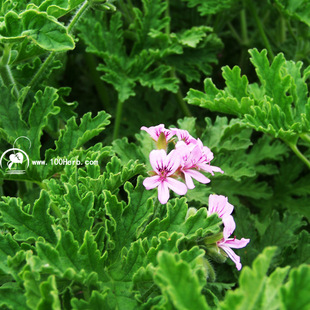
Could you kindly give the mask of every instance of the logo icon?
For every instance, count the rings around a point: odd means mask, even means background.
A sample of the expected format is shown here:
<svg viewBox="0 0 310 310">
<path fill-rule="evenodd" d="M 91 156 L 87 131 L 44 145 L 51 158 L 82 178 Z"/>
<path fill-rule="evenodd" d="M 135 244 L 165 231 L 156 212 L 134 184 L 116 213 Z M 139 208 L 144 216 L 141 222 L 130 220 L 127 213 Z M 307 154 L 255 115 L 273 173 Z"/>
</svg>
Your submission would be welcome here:
<svg viewBox="0 0 310 310">
<path fill-rule="evenodd" d="M 30 145 L 29 144 L 29 149 L 31 146 L 31 142 L 28 137 L 22 136 L 17 138 L 14 142 L 13 147 L 5 151 L 2 155 L 0 159 L 0 165 L 2 169 L 4 169 L 8 168 L 7 172 L 5 173 L 10 174 L 25 174 L 26 169 L 29 167 L 29 158 L 26 152 L 21 149 L 17 148 L 15 148 L 15 143 L 16 143 L 18 139 L 23 138 L 28 140 Z M 26 160 L 26 163 L 23 162 Z"/>
</svg>

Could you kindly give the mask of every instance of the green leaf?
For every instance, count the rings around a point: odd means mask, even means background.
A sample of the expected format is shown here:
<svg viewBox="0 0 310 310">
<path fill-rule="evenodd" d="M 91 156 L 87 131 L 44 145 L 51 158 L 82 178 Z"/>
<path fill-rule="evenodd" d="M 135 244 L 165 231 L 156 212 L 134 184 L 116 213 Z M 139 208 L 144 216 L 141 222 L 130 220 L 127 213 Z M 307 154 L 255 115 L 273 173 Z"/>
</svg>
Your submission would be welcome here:
<svg viewBox="0 0 310 310">
<path fill-rule="evenodd" d="M 2 99 L 0 107 L 0 112 L 2 116 L 0 120 L 0 137 L 8 141 L 12 144 L 17 137 L 25 135 L 28 130 L 26 123 L 21 119 L 21 112 L 20 107 L 12 97 L 9 90 L 2 85 L 0 89 Z"/>
<path fill-rule="evenodd" d="M 97 291 L 93 290 L 89 300 L 90 301 L 86 301 L 82 299 L 72 298 L 71 303 L 72 306 L 74 310 L 90 310 L 101 309 L 104 307 L 105 309 L 109 309 L 109 305 L 107 301 L 107 292 L 103 292 L 101 293 Z"/>
<path fill-rule="evenodd" d="M 309 265 L 302 265 L 297 268 L 293 269 L 290 273 L 288 282 L 281 289 L 281 297 L 283 304 L 282 309 L 287 309 L 305 310 L 309 309 L 310 305 L 310 298 L 309 294 L 310 286 L 310 269 Z"/>
<path fill-rule="evenodd" d="M 202 287 L 199 283 L 197 275 L 191 271 L 189 264 L 182 260 L 178 260 L 176 256 L 171 253 L 163 252 L 158 253 L 158 260 L 159 266 L 155 274 L 154 279 L 155 283 L 160 287 L 162 293 L 169 302 L 177 309 L 209 309 L 206 301 L 204 297 L 201 293 Z"/>
<path fill-rule="evenodd" d="M 69 206 L 68 217 L 68 228 L 73 234 L 75 239 L 81 244 L 83 242 L 84 232 L 90 230 L 93 223 L 93 218 L 89 217 L 89 213 L 93 206 L 94 200 L 94 196 L 92 192 L 90 192 L 82 199 L 78 193 L 77 186 L 72 186 L 66 183 L 67 193 L 64 197 Z"/>
<path fill-rule="evenodd" d="M 3 272 L 7 273 L 11 270 L 10 269 L 7 264 L 7 257 L 9 256 L 13 257 L 17 251 L 18 252 L 20 249 L 20 247 L 17 242 L 13 239 L 11 234 L 7 233 L 9 234 L 2 235 L 4 234 L 0 234 L 0 268 Z"/>
<path fill-rule="evenodd" d="M 48 277 L 47 281 L 41 283 L 40 288 L 41 298 L 38 305 L 37 310 L 41 310 L 49 308 L 54 309 L 56 310 L 61 309 L 61 305 L 58 294 L 59 294 L 58 290 L 57 289 L 55 276 L 52 275 Z"/>
<path fill-rule="evenodd" d="M 200 208 L 195 215 L 185 219 L 188 208 L 184 198 L 180 199 L 175 199 L 174 204 L 172 202 L 168 202 L 167 207 L 167 213 L 166 217 L 161 220 L 159 218 L 155 218 L 151 223 L 147 225 L 141 236 L 141 237 L 150 237 L 158 235 L 161 231 L 167 231 L 168 233 L 177 232 L 183 233 L 187 238 L 191 239 L 200 236 L 205 236 L 211 233 L 217 233 L 221 224 L 221 219 L 215 214 L 208 217 L 206 208 Z"/>
<path fill-rule="evenodd" d="M 46 13 L 33 10 L 28 10 L 21 14 L 24 30 L 22 34 L 27 36 L 42 48 L 51 51 L 64 51 L 74 49 L 75 45 L 72 37 L 67 33 L 67 29 L 63 25 L 47 15 Z"/>
<path fill-rule="evenodd" d="M 2 286 L 0 289 L 0 305 L 1 307 L 5 306 L 12 310 L 19 309 L 31 309 L 26 306 L 26 298 L 23 293 L 24 293 L 23 289 L 18 287 L 8 287 Z M 2 308 L 5 309 L 7 308 Z"/>
<path fill-rule="evenodd" d="M 275 1 L 278 6 L 282 11 L 283 12 L 289 16 L 299 20 L 310 26 L 310 15 L 309 11 L 310 9 L 310 5 L 308 1 L 306 0 L 300 0 L 296 1 L 290 0 L 283 1 L 285 0 L 275 0 Z"/>
<path fill-rule="evenodd" d="M 134 242 L 140 233 L 153 211 L 153 206 L 151 198 L 153 195 L 150 191 L 146 191 L 142 184 L 142 178 L 139 177 L 135 189 L 130 183 L 126 183 L 124 187 L 128 195 L 128 202 L 127 206 L 123 203 L 118 202 L 115 196 L 112 196 L 108 191 L 104 191 L 106 212 L 109 217 L 112 216 L 109 231 L 115 243 L 115 250 L 110 254 L 109 259 L 114 259 L 119 256 L 123 247 L 129 247 L 131 242 Z"/>
<path fill-rule="evenodd" d="M 197 6 L 197 9 L 201 16 L 209 15 L 217 13 L 230 8 L 234 2 L 234 0 L 223 0 L 219 1 L 215 0 L 208 1 L 198 0 L 182 0 L 188 2 L 188 7 L 192 8 Z"/>
<path fill-rule="evenodd" d="M 192 28 L 181 32 L 177 34 L 177 38 L 179 42 L 183 45 L 193 48 L 195 48 L 202 39 L 207 36 L 205 34 L 211 30 L 211 28 L 204 26 L 200 26 L 198 27 L 192 27 Z"/>
<path fill-rule="evenodd" d="M 276 56 L 271 64 L 269 62 L 266 49 L 259 52 L 256 48 L 249 51 L 252 57 L 251 60 L 254 66 L 261 85 L 253 84 L 249 84 L 246 76 L 240 77 L 240 68 L 235 66 L 232 70 L 225 66 L 223 69 L 223 77 L 225 78 L 227 87 L 223 90 L 218 90 L 210 79 L 205 79 L 205 93 L 191 89 L 188 93 L 186 99 L 190 104 L 194 104 L 214 111 L 236 115 L 243 120 L 245 124 L 259 131 L 270 134 L 287 142 L 295 144 L 299 134 L 309 132 L 310 128 L 310 114 L 308 95 L 308 88 L 306 83 L 307 73 L 307 68 L 304 72 L 304 77 L 302 77 L 301 70 L 301 62 L 286 61 L 284 57 L 281 53 Z"/>
<path fill-rule="evenodd" d="M 66 125 L 65 129 L 61 130 L 60 136 L 56 143 L 56 149 L 54 150 L 49 149 L 46 153 L 46 159 L 55 158 L 58 156 L 62 157 L 67 156 L 73 149 L 78 148 L 82 146 L 88 141 L 97 135 L 104 130 L 106 126 L 110 123 L 109 121 L 110 115 L 103 111 L 101 111 L 93 118 L 91 118 L 91 112 L 87 113 L 82 117 L 79 125 L 77 125 L 74 117 L 70 118 Z"/>
<path fill-rule="evenodd" d="M 3 197 L 4 202 L 0 202 L 0 208 L 2 216 L 2 222 L 6 223 L 14 228 L 17 232 L 14 236 L 16 240 L 20 240 L 25 241 L 29 239 L 36 239 L 39 237 L 43 237 L 47 241 L 51 243 L 56 243 L 56 236 L 54 231 L 52 227 L 53 223 L 51 216 L 47 212 L 49 208 L 50 200 L 49 196 L 47 192 L 43 190 L 40 195 L 40 197 L 35 203 L 33 207 L 33 212 L 31 215 L 23 211 L 22 206 L 22 202 L 19 198 L 15 198 Z"/>
<path fill-rule="evenodd" d="M 46 87 L 43 94 L 42 91 L 38 91 L 35 96 L 36 102 L 33 104 L 29 114 L 29 130 L 27 136 L 30 140 L 32 145 L 29 155 L 31 159 L 36 160 L 40 160 L 40 149 L 41 145 L 40 140 L 43 133 L 42 130 L 47 125 L 49 117 L 52 115 L 56 115 L 60 112 L 60 108 L 54 106 L 54 104 L 58 98 L 57 90 L 53 88 Z"/>
<path fill-rule="evenodd" d="M 252 269 L 246 266 L 241 272 L 239 280 L 239 288 L 233 291 L 228 292 L 223 302 L 220 303 L 220 309 L 249 309 L 247 310 L 256 309 L 279 309 L 280 299 L 280 288 L 288 272 L 289 267 L 283 268 L 277 268 L 268 278 L 266 274 L 270 265 L 273 256 L 274 256 L 276 249 L 275 247 L 270 247 L 265 249 L 263 253 L 258 256 L 254 261 Z"/>
<path fill-rule="evenodd" d="M 84 0 L 45 0 L 40 4 L 39 9 L 41 11 L 46 11 L 48 15 L 54 16 L 54 17 L 58 18 L 68 13 L 78 7 L 83 1 Z"/>
<path fill-rule="evenodd" d="M 30 39 L 33 43 L 46 50 L 58 52 L 73 49 L 75 46 L 72 36 L 67 33 L 67 29 L 54 18 L 43 12 L 31 9 L 29 9 L 18 15 L 13 12 L 7 12 L 5 19 L 5 26 L 4 30 L 0 31 L 0 41 L 7 43 L 21 42 L 26 38 Z"/>
</svg>

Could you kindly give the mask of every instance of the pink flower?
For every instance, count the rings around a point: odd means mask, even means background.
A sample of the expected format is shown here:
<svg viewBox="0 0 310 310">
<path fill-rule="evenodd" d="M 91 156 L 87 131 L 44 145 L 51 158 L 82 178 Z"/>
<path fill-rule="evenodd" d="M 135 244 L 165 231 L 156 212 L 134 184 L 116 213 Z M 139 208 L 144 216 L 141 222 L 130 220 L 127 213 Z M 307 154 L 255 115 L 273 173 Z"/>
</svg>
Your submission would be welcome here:
<svg viewBox="0 0 310 310">
<path fill-rule="evenodd" d="M 226 252 L 232 261 L 236 264 L 236 267 L 239 271 L 242 267 L 240 261 L 240 257 L 235 254 L 231 248 L 243 248 L 249 243 L 250 239 L 243 238 L 239 240 L 235 238 L 227 238 L 232 234 L 236 227 L 235 222 L 231 214 L 234 208 L 234 206 L 229 203 L 227 197 L 220 195 L 210 195 L 209 198 L 208 215 L 215 213 L 222 219 L 224 227 L 223 232 L 223 238 L 217 242 L 217 246 Z"/>
<path fill-rule="evenodd" d="M 174 136 L 174 134 L 171 130 L 167 129 L 165 129 L 164 124 L 159 124 L 161 125 L 153 126 L 152 126 L 148 128 L 144 126 L 141 127 L 141 130 L 143 130 L 147 132 L 156 143 L 161 133 L 165 133 L 164 134 L 166 138 L 166 142 L 168 143 L 170 139 Z"/>
<path fill-rule="evenodd" d="M 197 141 L 196 145 L 200 148 L 201 152 L 201 157 L 197 162 L 197 168 L 198 168 L 206 172 L 211 173 L 211 175 L 214 175 L 214 172 L 217 172 L 224 173 L 219 167 L 213 166 L 210 165 L 211 160 L 215 157 L 214 156 L 210 149 L 208 147 L 204 146 L 200 139 L 197 139 Z"/>
<path fill-rule="evenodd" d="M 208 215 L 210 215 L 214 213 L 217 213 L 220 218 L 222 219 L 224 227 L 223 232 L 224 239 L 226 239 L 232 234 L 236 227 L 235 222 L 231 214 L 233 212 L 234 206 L 229 203 L 227 197 L 220 195 L 210 195 L 209 198 Z"/>
<path fill-rule="evenodd" d="M 184 141 L 188 146 L 191 143 L 196 143 L 196 139 L 191 136 L 188 132 L 187 130 L 184 130 L 176 128 L 172 128 L 171 131 L 173 134 L 177 136 L 179 141 Z"/>
<path fill-rule="evenodd" d="M 189 189 L 193 189 L 195 186 L 192 179 L 193 178 L 198 181 L 204 184 L 209 183 L 211 179 L 209 179 L 200 172 L 197 169 L 197 163 L 200 159 L 202 155 L 202 153 L 199 147 L 199 146 L 191 144 L 193 147 L 192 152 L 190 149 L 190 145 L 186 145 L 186 143 L 182 141 L 179 141 L 176 146 L 176 150 L 180 153 L 181 157 L 181 165 L 180 170 L 183 174 L 185 179 L 186 184 Z"/>
<path fill-rule="evenodd" d="M 186 194 L 187 188 L 185 184 L 177 180 L 172 177 L 173 175 L 179 167 L 181 158 L 177 151 L 173 150 L 167 155 L 164 150 L 154 150 L 150 152 L 149 158 L 151 165 L 156 175 L 149 177 L 144 180 L 143 184 L 147 190 L 154 189 L 152 188 L 158 187 L 158 197 L 159 201 L 163 204 L 167 203 L 169 196 L 169 188 L 175 192 L 180 195 Z"/>
<path fill-rule="evenodd" d="M 250 239 L 247 239 L 243 238 L 240 240 L 239 240 L 235 238 L 229 238 L 227 239 L 223 238 L 223 239 L 217 242 L 217 246 L 219 247 L 226 252 L 230 259 L 236 264 L 236 268 L 241 271 L 242 265 L 240 261 L 240 257 L 237 255 L 235 253 L 232 249 L 233 248 L 239 249 L 244 247 L 249 243 Z"/>
</svg>

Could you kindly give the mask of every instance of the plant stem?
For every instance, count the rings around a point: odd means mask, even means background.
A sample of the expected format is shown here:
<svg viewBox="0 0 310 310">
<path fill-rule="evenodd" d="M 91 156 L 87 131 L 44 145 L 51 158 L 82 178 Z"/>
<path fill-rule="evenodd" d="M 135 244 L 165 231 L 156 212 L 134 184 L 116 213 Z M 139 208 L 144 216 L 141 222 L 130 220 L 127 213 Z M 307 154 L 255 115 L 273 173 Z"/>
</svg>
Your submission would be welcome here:
<svg viewBox="0 0 310 310">
<path fill-rule="evenodd" d="M 288 144 L 295 154 L 306 164 L 309 169 L 310 169 L 310 162 L 300 151 L 297 146 L 298 145 L 292 144 Z"/>
<path fill-rule="evenodd" d="M 243 42 L 241 38 L 233 26 L 229 21 L 227 24 L 230 30 L 233 37 L 237 40 L 240 45 L 244 44 L 243 43 Z"/>
<path fill-rule="evenodd" d="M 56 54 L 55 50 L 49 54 L 49 55 L 41 66 L 28 85 L 31 88 L 35 86 L 43 75 L 45 71 L 52 62 L 53 61 Z M 71 20 L 68 26 L 67 25 L 67 30 L 68 34 L 72 33 L 74 27 L 78 21 L 79 19 L 87 9 L 88 7 L 88 1 L 85 1 L 80 7 L 77 11 L 76 13 Z"/>
<path fill-rule="evenodd" d="M 241 29 L 242 43 L 244 46 L 248 46 L 249 42 L 248 34 L 247 29 L 246 13 L 245 9 L 242 9 L 240 13 Z"/>
<path fill-rule="evenodd" d="M 177 101 L 182 111 L 185 116 L 191 117 L 192 115 L 186 102 L 184 101 L 182 92 L 181 91 L 180 86 L 176 95 L 176 97 Z M 173 67 L 171 70 L 171 77 L 173 77 L 179 80 L 175 72 L 175 70 Z"/>
<path fill-rule="evenodd" d="M 113 140 L 117 139 L 119 134 L 120 123 L 121 123 L 122 112 L 124 101 L 122 101 L 118 100 L 116 114 L 114 127 L 113 134 Z"/>
<path fill-rule="evenodd" d="M 97 63 L 95 57 L 91 54 L 86 52 L 85 56 L 85 60 L 90 72 L 90 78 L 92 79 L 101 102 L 103 106 L 106 111 L 109 111 L 111 107 L 109 101 L 109 96 L 104 83 L 100 78 L 100 75 L 96 69 L 97 65 Z"/>
<path fill-rule="evenodd" d="M 56 52 L 54 51 L 49 54 L 49 55 L 45 60 L 38 71 L 36 73 L 33 77 L 29 84 L 27 85 L 31 88 L 37 85 L 38 82 L 45 71 L 50 64 L 53 60 L 56 54 Z"/>
<path fill-rule="evenodd" d="M 263 25 L 257 13 L 257 11 L 254 5 L 252 0 L 249 0 L 247 1 L 249 9 L 254 18 L 255 21 L 258 28 L 258 30 L 268 52 L 271 61 L 272 60 L 274 59 L 274 54 L 271 47 L 270 43 L 263 28 Z"/>
<path fill-rule="evenodd" d="M 176 96 L 177 101 L 182 111 L 185 116 L 192 116 L 187 104 L 186 103 L 183 99 L 183 95 L 179 86 Z M 170 6 L 169 0 L 166 0 L 167 4 L 167 7 L 165 13 L 165 17 L 171 18 L 170 17 L 170 9 L 169 4 Z M 165 29 L 165 33 L 169 36 L 170 36 L 170 20 L 166 25 Z M 172 66 L 170 73 L 171 76 L 179 81 L 174 68 Z"/>
<path fill-rule="evenodd" d="M 86 11 L 88 7 L 88 1 L 84 1 L 84 2 L 76 12 L 76 13 L 71 20 L 68 26 L 67 25 L 67 30 L 69 34 L 72 33 L 73 29 L 80 18 Z"/>
<path fill-rule="evenodd" d="M 18 88 L 13 76 L 10 68 L 9 63 L 11 56 L 11 46 L 5 43 L 4 47 L 0 65 L 0 75 L 4 85 L 8 87 L 12 86 L 13 84 L 13 91 L 16 98 L 19 98 L 19 93 Z"/>
<path fill-rule="evenodd" d="M 310 143 L 310 136 L 308 134 L 304 133 L 302 134 L 300 134 L 300 138 L 309 143 Z"/>
</svg>

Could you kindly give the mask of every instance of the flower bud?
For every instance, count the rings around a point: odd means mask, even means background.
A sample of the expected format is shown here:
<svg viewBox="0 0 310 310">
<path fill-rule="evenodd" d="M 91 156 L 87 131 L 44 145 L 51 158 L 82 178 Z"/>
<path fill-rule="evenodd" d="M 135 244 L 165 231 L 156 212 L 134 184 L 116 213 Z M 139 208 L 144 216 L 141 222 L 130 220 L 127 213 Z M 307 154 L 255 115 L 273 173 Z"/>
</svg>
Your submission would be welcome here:
<svg viewBox="0 0 310 310">
<path fill-rule="evenodd" d="M 166 137 L 164 133 L 165 132 L 161 132 L 158 139 L 156 143 L 157 147 L 157 149 L 164 149 L 166 152 L 167 148 L 167 142 Z"/>
<path fill-rule="evenodd" d="M 206 248 L 206 254 L 215 261 L 219 263 L 223 263 L 226 261 L 227 257 L 226 253 L 216 245 L 214 244 L 212 245 L 208 245 Z"/>
</svg>

